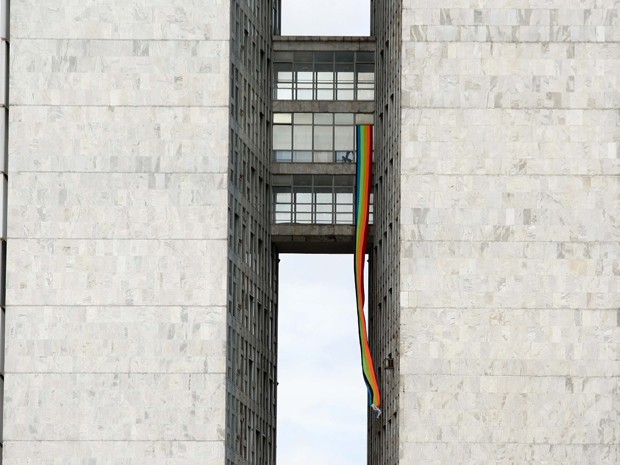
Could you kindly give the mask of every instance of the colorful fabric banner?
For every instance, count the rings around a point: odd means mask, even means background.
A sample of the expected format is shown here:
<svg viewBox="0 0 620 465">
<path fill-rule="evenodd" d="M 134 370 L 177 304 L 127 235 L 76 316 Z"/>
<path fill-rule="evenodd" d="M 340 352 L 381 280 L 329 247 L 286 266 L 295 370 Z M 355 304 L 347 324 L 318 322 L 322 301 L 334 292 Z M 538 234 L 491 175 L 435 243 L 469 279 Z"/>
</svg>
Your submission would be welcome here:
<svg viewBox="0 0 620 465">
<path fill-rule="evenodd" d="M 357 162 L 355 200 L 355 242 L 354 267 L 359 337 L 363 375 L 368 390 L 370 406 L 380 415 L 381 395 L 368 340 L 366 322 L 364 311 L 365 298 L 364 275 L 364 266 L 367 248 L 369 225 L 370 194 L 372 187 L 371 183 L 373 135 L 373 125 L 358 125 L 356 129 L 357 133 Z"/>
</svg>

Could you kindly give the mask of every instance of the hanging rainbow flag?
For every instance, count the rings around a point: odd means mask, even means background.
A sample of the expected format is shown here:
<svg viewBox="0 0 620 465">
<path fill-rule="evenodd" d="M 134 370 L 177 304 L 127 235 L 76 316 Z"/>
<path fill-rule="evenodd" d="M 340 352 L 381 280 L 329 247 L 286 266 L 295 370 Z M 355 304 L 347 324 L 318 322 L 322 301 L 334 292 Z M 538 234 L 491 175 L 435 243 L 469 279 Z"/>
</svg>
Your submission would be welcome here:
<svg viewBox="0 0 620 465">
<path fill-rule="evenodd" d="M 372 161 L 373 129 L 372 125 L 358 125 L 356 129 L 357 145 L 357 161 L 355 203 L 355 242 L 354 267 L 359 335 L 363 376 L 368 389 L 370 406 L 380 415 L 381 395 L 368 340 L 366 322 L 364 311 L 365 298 L 364 277 L 364 266 L 367 247 L 369 226 L 368 226 L 370 202 Z"/>
</svg>

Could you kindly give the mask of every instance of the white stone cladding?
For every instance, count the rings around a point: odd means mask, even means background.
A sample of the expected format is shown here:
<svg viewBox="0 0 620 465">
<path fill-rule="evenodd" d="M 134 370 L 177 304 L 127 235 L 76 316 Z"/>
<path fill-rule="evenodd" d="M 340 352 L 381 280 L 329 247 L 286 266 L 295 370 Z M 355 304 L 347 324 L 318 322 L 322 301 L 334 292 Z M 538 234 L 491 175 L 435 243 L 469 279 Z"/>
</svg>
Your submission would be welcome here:
<svg viewBox="0 0 620 465">
<path fill-rule="evenodd" d="M 11 7 L 10 119 L 5 403 L 3 464 L 225 464 L 227 249 L 230 1 L 226 0 L 106 0 L 98 2 L 75 0 L 12 0 Z"/>
<path fill-rule="evenodd" d="M 620 436 L 618 404 L 619 274 L 620 109 L 620 3 L 613 0 L 403 0 L 400 252 L 400 463 L 449 464 L 617 464 Z"/>
</svg>

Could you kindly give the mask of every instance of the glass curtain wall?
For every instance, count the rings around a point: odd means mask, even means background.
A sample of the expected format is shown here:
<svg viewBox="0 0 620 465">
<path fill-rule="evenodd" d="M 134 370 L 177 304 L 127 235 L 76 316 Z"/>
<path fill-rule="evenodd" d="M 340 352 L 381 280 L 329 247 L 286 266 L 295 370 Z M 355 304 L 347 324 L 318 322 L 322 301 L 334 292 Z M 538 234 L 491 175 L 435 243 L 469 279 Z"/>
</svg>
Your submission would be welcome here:
<svg viewBox="0 0 620 465">
<path fill-rule="evenodd" d="M 343 175 L 276 175 L 272 177 L 274 202 L 274 223 L 327 224 L 353 224 L 355 176 Z M 373 210 L 371 193 L 370 216 L 369 220 L 372 224 Z"/>
<path fill-rule="evenodd" d="M 356 137 L 355 126 L 361 124 L 373 124 L 373 115 L 369 114 L 335 113 L 273 113 L 273 161 L 278 162 L 311 163 L 356 163 Z"/>
<path fill-rule="evenodd" d="M 369 101 L 374 99 L 374 52 L 364 51 L 279 51 L 274 54 L 274 68 L 275 78 L 274 99 L 279 100 L 342 100 L 347 101 L 360 100 Z"/>
</svg>

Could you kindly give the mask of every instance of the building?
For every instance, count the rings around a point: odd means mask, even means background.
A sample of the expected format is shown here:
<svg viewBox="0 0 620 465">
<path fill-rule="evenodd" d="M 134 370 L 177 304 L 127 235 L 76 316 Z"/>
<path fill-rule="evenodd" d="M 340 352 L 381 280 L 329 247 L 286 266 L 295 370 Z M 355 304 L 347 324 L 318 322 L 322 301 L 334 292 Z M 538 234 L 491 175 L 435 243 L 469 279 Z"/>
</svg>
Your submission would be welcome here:
<svg viewBox="0 0 620 465">
<path fill-rule="evenodd" d="M 274 464 L 276 422 L 277 254 L 297 247 L 347 250 L 347 225 L 303 225 L 272 223 L 278 213 L 307 212 L 277 199 L 289 176 L 311 176 L 312 188 L 325 188 L 313 176 L 352 174 L 344 162 L 328 173 L 319 165 L 272 164 L 272 146 L 273 127 L 306 113 L 372 115 L 375 125 L 374 237 L 371 251 L 371 339 L 384 395 L 384 415 L 369 422 L 369 464 L 531 463 L 612 465 L 618 462 L 618 342 L 620 98 L 620 17 L 616 0 L 398 0 L 373 2 L 373 38 L 347 41 L 278 39 L 280 1 L 108 0 L 98 2 L 11 0 L 10 27 L 2 29 L 8 97 L 2 100 L 5 144 L 3 262 L 5 269 L 3 464 Z M 337 92 L 338 82 L 291 82 L 290 90 L 317 91 L 315 102 L 272 100 L 272 73 L 277 53 L 312 52 L 312 64 L 326 64 L 314 52 L 374 52 L 374 101 L 319 100 L 318 90 Z M 311 157 L 340 150 L 311 146 Z M 335 220 L 339 203 L 334 199 L 329 211 Z M 314 115 L 306 126 L 320 126 Z"/>
</svg>

